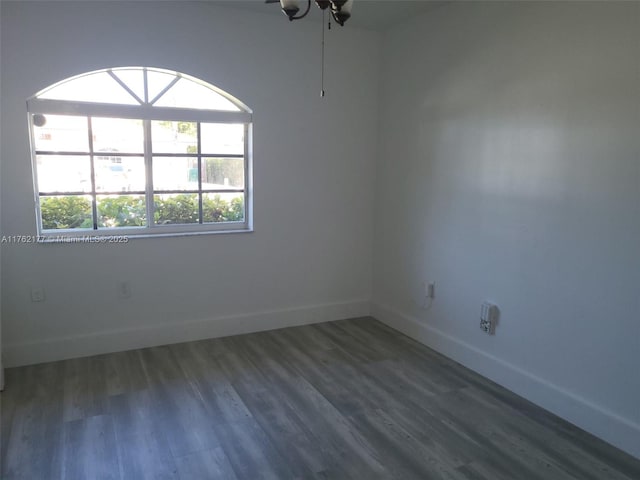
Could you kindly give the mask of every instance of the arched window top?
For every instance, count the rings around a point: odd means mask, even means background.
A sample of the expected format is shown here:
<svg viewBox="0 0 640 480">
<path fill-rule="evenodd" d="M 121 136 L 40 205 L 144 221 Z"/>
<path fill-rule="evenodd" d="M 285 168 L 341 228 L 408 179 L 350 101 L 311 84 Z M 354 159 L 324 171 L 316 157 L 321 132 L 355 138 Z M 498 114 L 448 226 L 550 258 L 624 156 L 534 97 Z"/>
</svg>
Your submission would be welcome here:
<svg viewBox="0 0 640 480">
<path fill-rule="evenodd" d="M 155 68 L 141 67 L 122 67 L 101 70 L 87 73 L 66 79 L 43 90 L 35 95 L 33 99 L 123 105 L 173 108 L 250 113 L 250 109 L 231 95 L 212 85 L 190 76 L 177 72 Z"/>
<path fill-rule="evenodd" d="M 120 67 L 90 72 L 61 81 L 41 91 L 27 101 L 31 142 L 38 231 L 44 241 L 122 234 L 126 236 L 183 235 L 219 232 L 252 231 L 252 181 L 251 155 L 252 111 L 236 98 L 212 85 L 182 73 L 149 67 Z"/>
</svg>

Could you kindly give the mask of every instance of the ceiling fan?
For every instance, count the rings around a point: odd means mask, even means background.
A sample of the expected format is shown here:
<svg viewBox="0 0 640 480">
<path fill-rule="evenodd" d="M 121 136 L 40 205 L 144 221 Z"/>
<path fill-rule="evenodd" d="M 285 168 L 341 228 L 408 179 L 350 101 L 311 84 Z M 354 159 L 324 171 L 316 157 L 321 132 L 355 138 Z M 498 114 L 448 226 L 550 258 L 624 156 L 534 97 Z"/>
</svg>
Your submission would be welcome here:
<svg viewBox="0 0 640 480">
<path fill-rule="evenodd" d="M 342 26 L 350 18 L 353 0 L 315 0 L 316 5 L 323 10 L 330 8 L 331 13 L 336 23 Z M 305 10 L 302 14 L 298 15 L 300 9 L 298 0 L 265 0 L 266 4 L 275 3 L 280 3 L 282 10 L 288 17 L 290 21 L 297 20 L 305 17 L 309 12 L 311 4 L 311 0 L 307 0 L 307 5 Z"/>
</svg>

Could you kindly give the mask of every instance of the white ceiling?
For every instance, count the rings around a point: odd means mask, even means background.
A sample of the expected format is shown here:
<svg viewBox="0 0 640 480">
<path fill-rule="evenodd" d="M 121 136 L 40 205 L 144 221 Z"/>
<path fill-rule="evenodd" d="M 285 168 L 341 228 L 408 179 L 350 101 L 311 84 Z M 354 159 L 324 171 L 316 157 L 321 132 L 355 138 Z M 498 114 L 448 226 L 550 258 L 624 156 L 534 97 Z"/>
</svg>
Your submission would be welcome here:
<svg viewBox="0 0 640 480">
<path fill-rule="evenodd" d="M 354 0 L 352 15 L 346 26 L 351 25 L 355 27 L 379 30 L 383 30 L 419 14 L 438 7 L 445 2 L 441 0 Z M 286 21 L 286 16 L 281 12 L 279 4 L 267 4 L 262 0 L 209 0 L 215 4 L 226 7 L 247 10 L 258 13 L 265 13 L 279 15 Z M 306 7 L 306 0 L 300 0 L 301 11 Z M 312 14 L 316 15 L 317 8 L 312 0 Z"/>
</svg>

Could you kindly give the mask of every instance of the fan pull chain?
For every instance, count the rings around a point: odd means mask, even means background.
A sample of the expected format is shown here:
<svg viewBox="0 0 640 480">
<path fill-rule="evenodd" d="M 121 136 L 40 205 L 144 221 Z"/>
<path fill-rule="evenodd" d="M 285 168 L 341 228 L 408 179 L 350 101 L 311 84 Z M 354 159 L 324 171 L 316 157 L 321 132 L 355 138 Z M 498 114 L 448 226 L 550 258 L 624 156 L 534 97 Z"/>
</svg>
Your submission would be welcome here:
<svg viewBox="0 0 640 480">
<path fill-rule="evenodd" d="M 324 83 L 325 55 L 325 30 L 324 26 L 325 24 L 325 9 L 322 12 L 322 22 L 321 24 L 322 28 L 321 59 L 321 91 L 320 96 L 323 97 L 325 96 Z"/>
</svg>

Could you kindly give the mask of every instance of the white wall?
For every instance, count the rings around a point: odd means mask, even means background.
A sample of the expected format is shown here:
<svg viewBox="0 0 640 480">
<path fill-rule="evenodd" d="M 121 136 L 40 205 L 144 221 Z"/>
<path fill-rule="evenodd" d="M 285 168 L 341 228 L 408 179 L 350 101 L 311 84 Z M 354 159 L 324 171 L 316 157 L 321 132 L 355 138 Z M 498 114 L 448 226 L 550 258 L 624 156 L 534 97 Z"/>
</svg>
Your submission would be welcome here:
<svg viewBox="0 0 640 480">
<path fill-rule="evenodd" d="M 237 97 L 254 111 L 255 233 L 132 240 L 127 245 L 5 245 L 2 268 L 3 283 L 2 300 L 4 352 L 7 364 L 14 365 L 114 350 L 368 314 L 371 287 L 371 251 L 373 176 L 377 136 L 377 99 L 378 35 L 363 30 L 333 28 L 327 37 L 326 99 L 319 98 L 320 60 L 319 16 L 291 24 L 284 16 L 249 13 L 198 2 L 2 2 L 1 92 L 2 228 L 3 235 L 35 234 L 35 225 L 25 100 L 48 85 L 76 74 L 112 66 L 143 65 L 177 70 L 208 81 Z M 118 300 L 116 284 L 125 280 L 131 283 L 132 298 Z M 33 304 L 29 297 L 32 285 L 44 287 L 47 301 Z"/>
<path fill-rule="evenodd" d="M 389 32 L 383 39 L 381 129 L 384 133 L 377 171 L 373 314 L 488 377 L 640 457 L 640 113 L 640 5 L 636 2 L 488 2 L 452 3 Z M 484 300 L 496 302 L 502 312 L 495 337 L 479 331 L 480 303 Z M 429 310 L 422 308 L 422 281 L 436 281 L 436 298 Z"/>
<path fill-rule="evenodd" d="M 4 390 L 4 366 L 2 350 L 2 307 L 1 309 L 2 301 L 2 250 L 3 248 L 0 242 L 0 391 Z M 1 191 L 1 167 L 0 169 L 0 193 Z M 1 208 L 0 210 L 0 226 L 1 224 Z M 1 412 L 1 398 L 0 400 L 0 414 Z M 2 104 L 2 100 L 0 98 L 0 105 Z M 1 11 L 0 13 L 0 19 L 1 17 Z M 1 234 L 1 228 L 0 230 L 0 236 Z M 1 199 L 1 192 L 0 197 Z"/>
<path fill-rule="evenodd" d="M 25 99 L 43 87 L 72 75 L 109 66 L 144 65 L 174 69 L 207 80 L 241 99 L 255 111 L 255 233 L 162 239 L 135 239 L 126 245 L 4 245 L 2 261 L 2 309 L 4 350 L 8 364 L 14 365 L 153 344 L 366 314 L 370 295 L 373 218 L 375 214 L 374 309 L 376 316 L 573 422 L 640 456 L 640 356 L 640 216 L 638 3 L 451 4 L 389 32 L 378 60 L 378 35 L 351 28 L 333 29 L 328 39 L 327 98 L 319 100 L 319 34 L 317 21 L 289 22 L 283 17 L 221 9 L 211 4 L 152 2 L 116 3 L 2 2 L 1 98 L 2 232 L 5 236 L 35 233 Z M 487 298 L 501 307 L 501 320 L 495 338 L 479 333 L 479 304 Z M 421 283 L 436 280 L 436 299 L 429 310 L 422 309 Z M 116 283 L 130 280 L 133 296 L 126 301 L 117 299 Z M 30 303 L 30 287 L 45 287 L 46 302 Z M 376 197 L 373 204 L 373 161 L 378 155 Z M 381 71 L 383 106 L 378 116 L 378 75 Z"/>
</svg>

